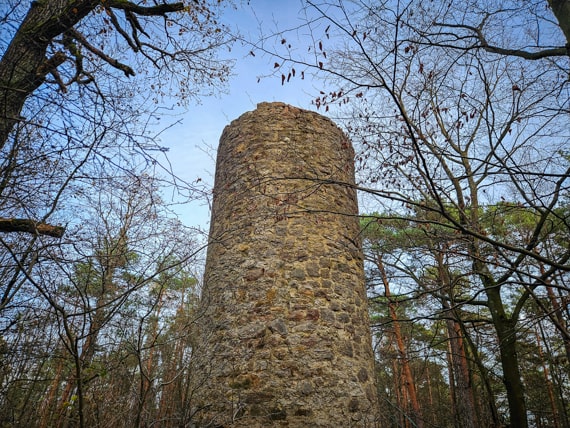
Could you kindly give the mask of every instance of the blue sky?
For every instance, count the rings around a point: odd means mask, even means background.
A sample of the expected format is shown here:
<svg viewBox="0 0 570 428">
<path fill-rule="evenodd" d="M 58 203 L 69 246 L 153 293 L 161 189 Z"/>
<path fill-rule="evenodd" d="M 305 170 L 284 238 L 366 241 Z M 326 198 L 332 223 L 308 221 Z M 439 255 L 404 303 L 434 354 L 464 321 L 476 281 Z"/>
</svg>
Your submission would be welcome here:
<svg viewBox="0 0 570 428">
<path fill-rule="evenodd" d="M 272 73 L 275 60 L 258 52 L 253 56 L 249 54 L 251 47 L 236 44 L 228 55 L 236 61 L 235 66 L 227 87 L 227 93 L 201 99 L 199 104 L 191 104 L 182 115 L 164 120 L 181 120 L 181 123 L 161 133 L 161 144 L 169 148 L 169 157 L 175 174 L 184 180 L 192 182 L 198 178 L 212 187 L 214 179 L 215 161 L 215 150 L 224 127 L 245 112 L 254 110 L 259 102 L 268 101 L 280 101 L 308 109 L 314 109 L 310 102 L 318 91 L 307 76 L 305 80 L 293 79 L 283 86 L 279 76 L 261 78 L 258 83 L 258 78 Z M 244 37 L 254 39 L 258 36 L 260 27 L 265 32 L 273 31 L 276 27 L 283 28 L 290 28 L 301 23 L 300 2 L 295 0 L 289 1 L 251 0 L 250 5 L 241 7 L 236 10 L 226 10 L 223 21 L 229 26 L 240 31 Z M 209 220 L 209 208 L 206 202 L 195 201 L 177 207 L 176 211 L 180 214 L 182 222 L 189 226 L 207 227 Z"/>
</svg>

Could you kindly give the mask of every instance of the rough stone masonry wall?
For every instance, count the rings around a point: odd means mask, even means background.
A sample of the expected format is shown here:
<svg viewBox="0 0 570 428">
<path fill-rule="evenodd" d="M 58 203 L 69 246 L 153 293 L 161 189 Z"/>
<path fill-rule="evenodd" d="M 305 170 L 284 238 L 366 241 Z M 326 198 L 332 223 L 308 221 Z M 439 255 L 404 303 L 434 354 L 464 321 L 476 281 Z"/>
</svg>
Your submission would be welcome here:
<svg viewBox="0 0 570 428">
<path fill-rule="evenodd" d="M 354 183 L 353 148 L 341 130 L 328 119 L 317 114 L 280 103 L 261 103 L 255 111 L 246 113 L 226 127 L 221 137 L 216 168 L 213 209 L 203 295 L 203 316 L 199 319 L 200 335 L 196 349 L 194 408 L 197 426 L 252 427 L 280 426 L 299 427 L 326 427 L 373 426 L 376 406 L 372 350 L 366 299 L 355 190 L 350 186 L 335 183 Z"/>
</svg>

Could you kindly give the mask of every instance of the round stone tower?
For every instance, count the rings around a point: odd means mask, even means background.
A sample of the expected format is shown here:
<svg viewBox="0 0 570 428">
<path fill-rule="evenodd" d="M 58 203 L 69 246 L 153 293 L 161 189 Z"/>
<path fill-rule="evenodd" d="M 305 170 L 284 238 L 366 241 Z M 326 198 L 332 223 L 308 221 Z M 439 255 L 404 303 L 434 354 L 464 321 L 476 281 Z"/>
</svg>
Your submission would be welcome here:
<svg viewBox="0 0 570 428">
<path fill-rule="evenodd" d="M 279 103 L 261 103 L 254 112 L 247 112 L 224 129 L 218 151 L 212 216 L 197 344 L 194 349 L 194 419 L 199 427 L 265 427 L 269 426 L 318 427 L 373 426 L 377 403 L 374 381 L 374 363 L 368 317 L 354 180 L 354 151 L 348 139 L 334 123 L 319 114 Z"/>
</svg>

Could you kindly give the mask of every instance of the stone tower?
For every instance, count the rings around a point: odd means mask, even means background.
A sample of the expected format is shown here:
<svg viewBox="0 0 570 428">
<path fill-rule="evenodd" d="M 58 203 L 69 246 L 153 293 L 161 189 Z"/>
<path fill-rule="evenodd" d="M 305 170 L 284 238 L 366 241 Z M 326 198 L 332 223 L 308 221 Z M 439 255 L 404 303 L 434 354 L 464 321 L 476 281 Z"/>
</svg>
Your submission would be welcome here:
<svg viewBox="0 0 570 428">
<path fill-rule="evenodd" d="M 300 427 L 326 427 L 373 426 L 376 407 L 373 360 L 357 214 L 357 202 L 354 184 L 353 148 L 344 134 L 333 122 L 316 113 L 279 103 L 261 103 L 254 112 L 244 114 L 225 128 L 220 141 L 216 170 L 213 208 L 197 346 L 195 350 L 194 419 L 199 427 L 258 427 L 277 426 Z"/>
</svg>

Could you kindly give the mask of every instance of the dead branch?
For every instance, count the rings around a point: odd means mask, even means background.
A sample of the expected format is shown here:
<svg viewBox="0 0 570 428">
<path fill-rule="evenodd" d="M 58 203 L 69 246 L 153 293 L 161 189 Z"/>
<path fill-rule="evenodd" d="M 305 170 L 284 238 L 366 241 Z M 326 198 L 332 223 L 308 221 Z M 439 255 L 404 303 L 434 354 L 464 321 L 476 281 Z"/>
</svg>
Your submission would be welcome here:
<svg viewBox="0 0 570 428">
<path fill-rule="evenodd" d="M 38 222 L 29 219 L 7 218 L 0 218 L 0 232 L 4 233 L 21 232 L 49 236 L 57 238 L 61 238 L 65 232 L 65 228 L 61 226 L 55 226 L 42 222 Z"/>
</svg>

